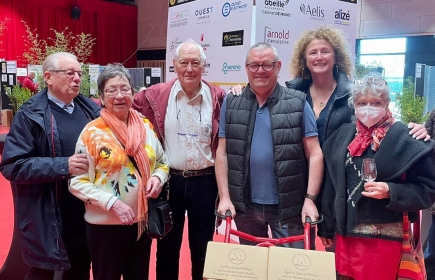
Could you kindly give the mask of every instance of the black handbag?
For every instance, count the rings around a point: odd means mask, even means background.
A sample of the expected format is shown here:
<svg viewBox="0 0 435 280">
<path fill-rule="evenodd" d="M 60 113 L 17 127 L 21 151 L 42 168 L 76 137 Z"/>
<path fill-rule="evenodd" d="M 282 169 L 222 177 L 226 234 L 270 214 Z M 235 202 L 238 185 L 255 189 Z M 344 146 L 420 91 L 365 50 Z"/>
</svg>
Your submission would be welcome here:
<svg viewBox="0 0 435 280">
<path fill-rule="evenodd" d="M 149 238 L 153 238 L 158 239 L 165 237 L 173 227 L 172 212 L 169 204 L 167 200 L 169 196 L 169 185 L 167 182 L 163 187 L 161 192 L 158 198 L 154 199 L 148 199 L 148 221 L 147 234 Z"/>
<path fill-rule="evenodd" d="M 149 238 L 161 239 L 167 235 L 173 226 L 172 216 L 172 212 L 170 206 L 168 202 L 169 196 L 169 182 L 166 182 L 163 186 L 161 191 L 158 197 L 154 199 L 148 199 L 148 219 L 147 234 Z M 129 157 L 137 171 L 141 174 L 133 157 L 129 156 Z"/>
</svg>

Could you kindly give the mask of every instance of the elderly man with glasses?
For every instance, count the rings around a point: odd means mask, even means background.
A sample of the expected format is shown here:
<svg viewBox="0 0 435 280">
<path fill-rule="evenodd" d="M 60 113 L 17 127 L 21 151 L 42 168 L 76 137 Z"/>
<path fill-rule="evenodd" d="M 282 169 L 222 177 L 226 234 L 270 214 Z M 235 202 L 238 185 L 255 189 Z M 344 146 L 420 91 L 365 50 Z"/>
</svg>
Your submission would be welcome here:
<svg viewBox="0 0 435 280">
<path fill-rule="evenodd" d="M 240 96 L 228 95 L 222 106 L 219 131 L 219 141 L 216 159 L 216 175 L 219 188 L 220 203 L 218 209 L 219 214 L 224 215 L 229 209 L 232 213 L 238 230 L 259 237 L 268 237 L 268 226 L 271 230 L 272 237 L 279 238 L 303 234 L 303 222 L 308 215 L 315 222 L 318 218 L 318 212 L 315 203 L 316 198 L 319 193 L 323 175 L 323 156 L 318 140 L 315 116 L 305 99 L 305 93 L 281 86 L 277 81 L 281 66 L 276 49 L 267 43 L 257 43 L 248 50 L 245 66 L 249 83 Z M 303 242 L 297 242 L 286 246 L 303 248 Z M 252 244 L 251 242 L 241 239 L 242 244 Z"/>
<path fill-rule="evenodd" d="M 75 56 L 69 53 L 55 53 L 48 56 L 43 63 L 44 78 L 47 87 L 27 101 L 16 114 L 6 140 L 0 170 L 4 177 L 11 182 L 16 206 L 16 222 L 19 227 L 23 261 L 31 268 L 25 280 L 52 280 L 56 271 L 63 271 L 62 280 L 88 280 L 90 276 L 90 257 L 86 243 L 84 213 L 84 203 L 68 192 L 68 182 L 71 177 L 88 171 L 88 161 L 84 154 L 74 154 L 75 147 L 79 134 L 89 121 L 99 117 L 100 108 L 90 99 L 79 94 L 82 72 L 81 67 Z"/>
<path fill-rule="evenodd" d="M 225 93 L 221 88 L 212 85 L 201 79 L 206 65 L 206 57 L 201 45 L 189 39 L 177 47 L 173 61 L 174 68 L 177 78 L 166 83 L 154 85 L 136 94 L 132 107 L 140 112 L 152 122 L 156 133 L 163 145 L 170 168 L 170 176 L 169 184 L 170 188 L 169 201 L 173 216 L 173 228 L 165 238 L 158 240 L 157 251 L 157 280 L 178 280 L 180 251 L 186 212 L 188 217 L 189 244 L 191 253 L 192 269 L 192 280 L 202 280 L 207 244 L 213 237 L 215 216 L 214 212 L 217 195 L 217 186 L 214 169 L 215 156 L 218 142 L 217 134 L 219 123 L 220 110 Z"/>
</svg>

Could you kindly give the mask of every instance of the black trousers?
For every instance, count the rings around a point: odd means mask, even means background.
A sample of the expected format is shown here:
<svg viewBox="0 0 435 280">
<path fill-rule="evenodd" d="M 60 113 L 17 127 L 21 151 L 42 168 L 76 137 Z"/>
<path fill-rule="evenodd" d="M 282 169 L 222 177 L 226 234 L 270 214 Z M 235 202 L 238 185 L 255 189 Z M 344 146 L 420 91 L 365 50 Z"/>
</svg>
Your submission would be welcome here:
<svg viewBox="0 0 435 280">
<path fill-rule="evenodd" d="M 62 273 L 62 280 L 89 280 L 90 276 L 91 258 L 89 250 L 87 246 L 86 233 L 86 223 L 84 219 L 85 207 L 83 202 L 68 192 L 67 194 L 63 189 L 61 205 L 62 227 L 62 237 L 71 266 L 71 268 Z"/>
<path fill-rule="evenodd" d="M 186 178 L 176 175 L 171 175 L 170 181 L 170 190 L 169 201 L 173 216 L 174 227 L 165 238 L 158 240 L 157 247 L 157 280 L 179 280 L 179 262 L 186 211 L 188 218 L 188 233 L 192 267 L 192 280 L 203 280 L 203 274 L 206 251 L 208 242 L 212 241 L 213 237 L 215 218 L 214 212 L 217 193 L 217 186 L 215 174 Z"/>
<path fill-rule="evenodd" d="M 24 280 L 53 280 L 55 271 L 51 270 L 42 269 L 40 268 L 30 267 L 29 271 L 25 277 Z"/>
<path fill-rule="evenodd" d="M 87 223 L 87 233 L 88 245 L 91 253 L 93 277 L 94 280 L 120 280 L 122 274 L 124 280 L 147 280 L 149 276 L 149 267 L 150 253 L 152 240 L 144 233 L 139 240 L 137 240 L 138 224 L 128 225 L 96 225 Z"/>
</svg>

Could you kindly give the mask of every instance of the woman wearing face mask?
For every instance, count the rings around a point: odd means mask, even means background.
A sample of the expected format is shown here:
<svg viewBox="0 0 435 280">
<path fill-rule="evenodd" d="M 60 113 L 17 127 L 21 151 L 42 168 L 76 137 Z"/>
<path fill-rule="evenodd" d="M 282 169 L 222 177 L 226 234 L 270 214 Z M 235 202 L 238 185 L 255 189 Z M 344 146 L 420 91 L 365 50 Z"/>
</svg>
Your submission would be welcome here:
<svg viewBox="0 0 435 280">
<path fill-rule="evenodd" d="M 336 267 L 341 279 L 396 279 L 400 260 L 403 236 L 403 212 L 409 212 L 410 221 L 416 219 L 416 211 L 430 207 L 435 198 L 434 141 L 426 142 L 412 138 L 406 125 L 394 119 L 389 108 L 389 88 L 383 78 L 368 78 L 355 85 L 348 104 L 355 108 L 356 122 L 343 125 L 338 129 L 324 142 L 323 149 L 326 166 L 325 184 L 320 199 L 320 211 L 324 216 L 324 222 L 320 224 L 318 234 L 326 247 L 331 246 L 334 233 L 336 240 Z M 377 171 L 376 181 L 366 183 L 361 176 L 362 161 L 366 158 L 374 158 Z"/>
</svg>

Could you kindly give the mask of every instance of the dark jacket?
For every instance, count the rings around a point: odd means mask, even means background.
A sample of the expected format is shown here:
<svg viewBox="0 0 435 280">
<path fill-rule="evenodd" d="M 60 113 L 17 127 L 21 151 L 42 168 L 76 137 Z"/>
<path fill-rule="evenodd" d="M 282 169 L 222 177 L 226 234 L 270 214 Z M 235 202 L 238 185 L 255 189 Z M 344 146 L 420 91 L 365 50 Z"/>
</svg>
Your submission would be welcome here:
<svg viewBox="0 0 435 280">
<path fill-rule="evenodd" d="M 133 101 L 132 108 L 144 115 L 153 125 L 158 138 L 164 146 L 164 127 L 166 112 L 168 101 L 172 87 L 177 80 L 176 78 L 168 82 L 156 84 L 136 94 Z M 220 111 L 223 100 L 226 94 L 224 90 L 217 86 L 212 85 L 207 82 L 202 80 L 209 88 L 212 96 L 213 107 L 212 120 L 212 124 L 211 147 L 213 158 L 215 158 L 218 144 L 218 135 Z"/>
<path fill-rule="evenodd" d="M 396 122 L 390 128 L 374 156 L 377 168 L 377 176 L 376 181 L 388 183 L 390 191 L 390 199 L 375 199 L 362 196 L 361 191 L 355 196 L 356 213 L 355 222 L 360 223 L 384 223 L 401 222 L 403 218 L 402 212 L 410 212 L 410 219 L 414 220 L 416 216 L 414 212 L 423 209 L 427 209 L 435 199 L 434 141 L 426 142 L 422 140 L 416 140 L 409 136 L 409 129 L 402 122 Z M 323 147 L 324 156 L 327 169 L 324 188 L 322 190 L 320 211 L 324 216 L 325 221 L 318 225 L 319 230 L 318 235 L 322 237 L 332 238 L 335 231 L 341 235 L 345 232 L 347 188 L 344 167 L 348 144 L 353 140 L 356 132 L 355 123 L 344 125 L 328 138 Z M 406 173 L 406 181 L 401 181 L 402 173 Z"/>
<path fill-rule="evenodd" d="M 299 91 L 291 90 L 278 84 L 275 90 L 265 103 L 269 109 L 273 144 L 273 155 L 275 166 L 275 175 L 279 196 L 279 219 L 281 224 L 285 224 L 296 218 L 300 219 L 300 215 L 304 201 L 304 195 L 307 189 L 308 177 L 307 165 L 302 142 L 304 134 L 303 127 L 303 113 L 305 101 L 305 94 Z M 238 213 L 246 213 L 245 205 L 249 189 L 244 187 L 250 183 L 248 179 L 249 173 L 251 147 L 256 114 L 258 105 L 257 99 L 248 84 L 241 96 L 228 95 L 226 102 L 226 144 L 228 160 L 228 180 L 230 197 Z"/>
<path fill-rule="evenodd" d="M 344 123 L 350 123 L 354 114 L 354 110 L 348 106 L 348 100 L 351 94 L 349 83 L 350 83 L 345 73 L 339 72 L 337 79 L 337 86 L 335 90 L 335 97 L 329 108 L 327 108 L 326 123 L 324 127 L 323 135 L 323 139 L 319 139 L 321 144 L 337 129 Z M 307 93 L 308 90 L 312 81 L 311 79 L 303 79 L 302 77 L 298 77 L 290 81 L 286 82 L 286 86 L 289 88 L 298 90 Z"/>
<path fill-rule="evenodd" d="M 15 191 L 14 201 L 16 205 L 16 219 L 20 234 L 24 262 L 30 266 L 51 270 L 65 270 L 70 268 L 69 262 L 62 239 L 62 222 L 60 216 L 59 199 L 57 195 L 59 182 L 64 182 L 69 178 L 68 157 L 62 155 L 57 127 L 48 102 L 47 89 L 43 89 L 40 93 L 34 96 L 23 104 L 13 119 L 10 131 L 6 138 L 0 169 L 4 177 L 10 181 Z M 82 95 L 79 95 L 73 100 L 79 104 L 90 120 L 98 117 L 100 108 L 90 99 Z"/>
</svg>

